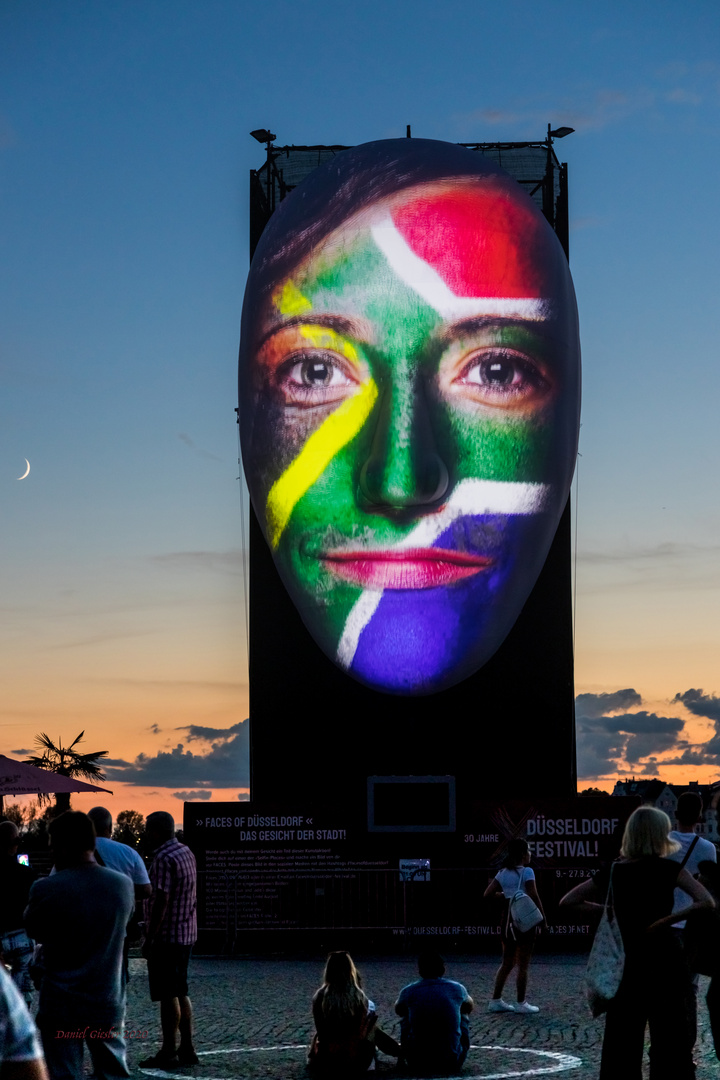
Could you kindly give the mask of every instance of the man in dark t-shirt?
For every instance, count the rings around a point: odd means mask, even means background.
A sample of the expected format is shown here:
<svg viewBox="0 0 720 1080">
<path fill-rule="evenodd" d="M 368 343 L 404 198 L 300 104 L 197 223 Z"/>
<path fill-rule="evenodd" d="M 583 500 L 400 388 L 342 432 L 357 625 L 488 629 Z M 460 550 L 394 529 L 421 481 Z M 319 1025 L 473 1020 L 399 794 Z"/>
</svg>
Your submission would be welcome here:
<svg viewBox="0 0 720 1080">
<path fill-rule="evenodd" d="M 128 1076 L 123 1032 L 124 990 L 122 979 L 122 957 L 127 925 L 134 911 L 133 885 L 125 875 L 99 865 L 94 858 L 95 832 L 90 818 L 81 812 L 68 811 L 52 821 L 49 828 L 56 873 L 33 884 L 26 916 L 27 931 L 43 945 L 43 977 L 37 1018 L 49 1071 L 54 1080 L 83 1080 L 83 1044 L 88 1046 L 97 1080 L 119 1080 Z"/>
<path fill-rule="evenodd" d="M 400 1017 L 402 1055 L 407 1066 L 413 1071 L 423 1073 L 452 1074 L 463 1065 L 469 1048 L 469 1032 L 468 1015 L 473 1007 L 473 1001 L 463 984 L 445 978 L 445 964 L 439 953 L 430 950 L 420 955 L 418 962 L 420 979 L 402 988 L 394 1009 Z"/>
</svg>

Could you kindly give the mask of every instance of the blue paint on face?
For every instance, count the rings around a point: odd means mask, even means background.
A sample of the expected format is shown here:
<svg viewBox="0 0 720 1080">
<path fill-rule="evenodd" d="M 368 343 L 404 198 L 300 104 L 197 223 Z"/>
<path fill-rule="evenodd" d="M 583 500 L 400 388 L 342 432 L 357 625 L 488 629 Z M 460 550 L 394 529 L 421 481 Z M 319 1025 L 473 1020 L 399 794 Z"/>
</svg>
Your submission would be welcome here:
<svg viewBox="0 0 720 1080">
<path fill-rule="evenodd" d="M 448 685 L 448 672 L 455 680 L 465 678 L 475 670 L 474 647 L 478 639 L 488 633 L 507 633 L 517 617 L 517 597 L 523 595 L 527 586 L 523 554 L 533 550 L 546 525 L 542 515 L 485 515 L 462 517 L 438 538 L 433 547 L 492 556 L 496 560 L 489 569 L 453 585 L 419 590 L 386 589 L 376 610 L 361 634 L 350 671 L 358 678 L 375 685 L 383 685 L 390 692 L 406 694 L 428 693 Z"/>
</svg>

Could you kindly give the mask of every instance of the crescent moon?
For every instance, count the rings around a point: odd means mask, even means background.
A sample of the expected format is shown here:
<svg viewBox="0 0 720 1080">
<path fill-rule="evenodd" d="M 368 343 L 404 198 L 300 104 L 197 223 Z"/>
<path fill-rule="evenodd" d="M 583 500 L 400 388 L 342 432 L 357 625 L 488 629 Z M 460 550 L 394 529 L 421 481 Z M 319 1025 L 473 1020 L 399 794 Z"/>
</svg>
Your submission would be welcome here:
<svg viewBox="0 0 720 1080">
<path fill-rule="evenodd" d="M 26 478 L 29 474 L 30 472 L 30 466 L 29 461 L 25 458 L 27 468 L 26 469 L 26 470 L 21 476 L 16 479 L 21 480 L 22 480 Z"/>
</svg>

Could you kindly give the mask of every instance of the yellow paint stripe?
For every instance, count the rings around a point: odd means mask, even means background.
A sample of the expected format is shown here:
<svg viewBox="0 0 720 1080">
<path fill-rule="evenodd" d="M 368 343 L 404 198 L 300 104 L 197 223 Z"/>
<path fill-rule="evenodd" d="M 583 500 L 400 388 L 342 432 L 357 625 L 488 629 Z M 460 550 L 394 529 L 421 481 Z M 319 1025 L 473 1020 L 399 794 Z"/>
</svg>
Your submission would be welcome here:
<svg viewBox="0 0 720 1080">
<path fill-rule="evenodd" d="M 307 313 L 312 310 L 312 304 L 310 300 L 304 296 L 291 280 L 287 280 L 280 289 L 274 293 L 273 299 L 281 314 L 291 316 Z"/>
<path fill-rule="evenodd" d="M 353 362 L 357 362 L 358 358 L 357 351 L 353 345 L 331 328 L 320 326 L 306 325 L 302 324 L 299 328 L 301 335 L 311 342 L 315 347 L 335 350 Z"/>
<path fill-rule="evenodd" d="M 298 501 L 319 478 L 337 453 L 358 434 L 368 417 L 376 400 L 378 392 L 374 380 L 369 380 L 358 393 L 348 399 L 310 436 L 301 452 L 274 484 L 269 492 L 266 511 L 268 532 L 272 548 L 277 547 L 283 532 Z"/>
</svg>

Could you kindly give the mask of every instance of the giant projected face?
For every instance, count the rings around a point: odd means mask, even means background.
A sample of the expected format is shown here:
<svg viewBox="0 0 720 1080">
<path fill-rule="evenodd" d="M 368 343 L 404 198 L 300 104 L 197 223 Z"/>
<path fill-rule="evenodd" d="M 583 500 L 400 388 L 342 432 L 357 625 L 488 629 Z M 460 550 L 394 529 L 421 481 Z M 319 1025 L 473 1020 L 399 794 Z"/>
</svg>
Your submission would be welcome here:
<svg viewBox="0 0 720 1080">
<path fill-rule="evenodd" d="M 401 140 L 366 145 L 340 155 L 287 198 L 267 227 L 251 269 L 244 309 L 240 375 L 243 460 L 251 497 L 281 577 L 314 639 L 332 660 L 361 682 L 382 691 L 407 694 L 434 692 L 467 677 L 494 653 L 511 628 L 539 574 L 567 498 L 576 453 L 579 405 L 579 354 L 575 300 L 565 257 L 553 231 L 517 183 L 472 152 L 438 142 Z"/>
</svg>

